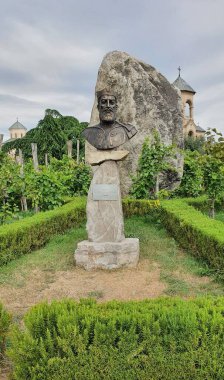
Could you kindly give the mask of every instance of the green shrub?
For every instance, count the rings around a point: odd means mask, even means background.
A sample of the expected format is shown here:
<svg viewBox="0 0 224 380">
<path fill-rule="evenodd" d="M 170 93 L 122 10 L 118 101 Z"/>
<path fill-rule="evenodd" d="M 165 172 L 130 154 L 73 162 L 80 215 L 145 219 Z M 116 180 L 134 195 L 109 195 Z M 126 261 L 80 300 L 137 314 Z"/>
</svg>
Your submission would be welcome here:
<svg viewBox="0 0 224 380">
<path fill-rule="evenodd" d="M 14 380 L 75 380 L 102 380 L 140 380 L 144 379 L 163 380 L 202 380 L 206 379 L 223 380 L 224 376 L 224 348 L 223 344 L 224 334 L 224 298 L 219 298 L 199 298 L 195 300 L 185 300 L 166 298 L 136 302 L 120 302 L 114 301 L 104 304 L 97 304 L 92 300 L 83 300 L 79 304 L 71 300 L 64 300 L 60 302 L 54 302 L 50 305 L 45 303 L 35 306 L 25 317 L 25 329 L 16 328 L 13 333 L 9 354 L 13 362 Z"/>
<path fill-rule="evenodd" d="M 211 266 L 217 270 L 221 276 L 224 274 L 224 229 L 223 222 L 210 219 L 199 211 L 200 210 L 204 211 L 208 209 L 207 202 L 207 198 L 204 196 L 199 198 L 176 199 L 156 201 L 157 200 L 145 200 L 123 199 L 123 206 L 124 214 L 127 218 L 133 215 L 144 215 L 149 214 L 153 216 L 153 218 L 160 218 L 163 225 L 183 248 L 187 249 L 199 258 L 204 260 Z"/>
<path fill-rule="evenodd" d="M 123 200 L 123 209 L 125 217 L 129 217 L 133 215 L 150 215 L 154 218 L 160 216 L 163 224 L 176 240 L 185 248 L 190 250 L 199 257 L 204 259 L 211 265 L 217 269 L 224 270 L 224 233 L 223 222 L 212 220 L 207 217 L 188 204 L 188 203 L 203 204 L 205 197 L 198 199 L 174 199 L 166 201 L 152 200 L 138 200 L 127 198 Z M 54 210 L 39 213 L 8 225 L 0 227 L 0 266 L 18 257 L 42 246 L 55 234 L 61 233 L 70 228 L 74 227 L 84 220 L 86 214 L 85 209 L 86 199 L 77 197 L 59 208 Z"/>
<path fill-rule="evenodd" d="M 86 202 L 86 198 L 75 197 L 77 198 L 68 198 L 69 202 L 57 209 L 36 214 L 35 215 L 13 223 L 14 224 L 6 225 L 0 227 L 0 266 L 6 264 L 10 261 L 22 255 L 30 252 L 42 246 L 55 234 L 64 232 L 68 229 L 78 225 L 86 218 L 86 212 L 85 208 Z M 130 199 L 125 199 L 123 202 L 123 207 L 125 216 L 138 215 L 142 215 L 150 213 L 154 210 L 158 209 L 159 205 L 159 201 L 138 200 Z"/>
<path fill-rule="evenodd" d="M 41 212 L 35 215 L 13 223 L 11 224 L 0 227 L 0 266 L 18 257 L 42 246 L 54 235 L 58 233 L 61 233 L 70 228 L 80 224 L 85 218 L 85 205 L 86 201 L 85 198 L 75 198 L 73 201 L 66 204 L 57 209 L 45 212 Z"/>
<path fill-rule="evenodd" d="M 0 365 L 1 363 L 1 362 L 4 357 L 6 342 L 6 337 L 9 329 L 10 321 L 11 323 L 11 318 L 8 312 L 4 309 L 0 301 Z"/>
<path fill-rule="evenodd" d="M 158 210 L 160 206 L 160 201 L 158 200 L 138 200 L 129 198 L 125 198 L 124 200 L 123 198 L 122 204 L 124 215 L 125 217 L 129 217 L 133 215 L 145 215 L 150 213 L 151 215 L 154 211 L 158 211 Z"/>
<path fill-rule="evenodd" d="M 200 156 L 198 152 L 194 151 L 195 152 L 191 152 L 187 151 L 189 152 L 185 152 L 184 165 L 183 172 L 183 176 L 181 180 L 181 184 L 180 185 L 175 192 L 178 196 L 185 197 L 196 197 L 202 192 L 203 174 L 202 170 L 202 166 L 200 163 Z"/>
<path fill-rule="evenodd" d="M 224 229 L 223 222 L 211 219 L 188 204 L 197 204 L 198 200 L 194 201 L 193 199 L 172 199 L 174 200 L 161 201 L 161 217 L 163 225 L 180 244 L 183 248 L 188 249 L 198 257 L 203 259 L 210 265 L 222 273 L 224 270 Z"/>
<path fill-rule="evenodd" d="M 199 196 L 201 197 L 187 199 L 187 203 L 190 205 L 191 205 L 198 210 L 208 215 L 209 215 L 209 207 L 210 207 L 207 196 Z M 222 211 L 224 208 L 224 194 L 221 199 L 215 202 L 215 210 L 218 211 Z"/>
<path fill-rule="evenodd" d="M 23 181 L 20 174 L 19 166 L 14 162 L 10 156 L 5 154 L 0 150 L 0 225 L 4 223 L 10 219 L 14 218 L 19 210 L 18 205 L 18 201 L 20 201 L 20 194 L 22 194 L 23 185 Z"/>
<path fill-rule="evenodd" d="M 58 160 L 54 158 L 51 159 L 50 167 L 50 171 L 56 172 L 60 182 L 63 184 L 66 190 L 66 194 L 72 196 L 80 196 L 88 194 L 88 191 L 91 180 L 91 176 L 90 167 L 86 165 L 82 162 L 77 165 L 76 161 L 66 156 L 63 156 L 62 160 Z"/>
<path fill-rule="evenodd" d="M 149 138 L 146 138 L 143 143 L 141 153 L 139 157 L 137 170 L 136 175 L 132 177 L 132 185 L 130 193 L 134 198 L 139 199 L 154 199 L 158 197 L 159 185 L 159 176 L 161 173 L 165 174 L 166 170 L 176 176 L 177 174 L 176 169 L 168 162 L 168 158 L 172 157 L 174 154 L 174 150 L 172 146 L 165 146 L 161 141 L 158 131 L 154 130 L 153 135 L 152 141 L 149 141 Z"/>
<path fill-rule="evenodd" d="M 63 204 L 63 196 L 65 193 L 65 188 L 61 182 L 57 172 L 51 172 L 49 169 L 42 166 L 40 170 L 36 171 L 30 167 L 28 172 L 25 176 L 25 192 L 27 200 L 31 202 L 33 208 L 38 207 L 41 211 L 51 210 Z"/>
<path fill-rule="evenodd" d="M 205 138 L 206 137 L 202 136 L 196 138 L 192 136 L 186 136 L 184 140 L 184 148 L 185 150 L 194 151 L 192 152 L 197 151 L 202 154 L 204 153 L 205 149 L 204 144 L 205 146 Z"/>
</svg>

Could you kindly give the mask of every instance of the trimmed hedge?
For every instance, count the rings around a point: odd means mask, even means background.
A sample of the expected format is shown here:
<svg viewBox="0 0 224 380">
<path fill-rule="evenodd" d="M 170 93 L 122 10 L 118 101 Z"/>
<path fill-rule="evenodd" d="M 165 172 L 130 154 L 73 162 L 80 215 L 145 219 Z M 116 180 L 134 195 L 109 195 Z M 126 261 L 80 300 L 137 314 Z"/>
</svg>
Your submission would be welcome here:
<svg viewBox="0 0 224 380">
<path fill-rule="evenodd" d="M 1 361 L 4 359 L 4 355 L 6 346 L 6 338 L 9 328 L 11 321 L 11 317 L 8 312 L 4 309 L 0 301 L 0 363 L 1 365 Z"/>
<path fill-rule="evenodd" d="M 158 216 L 158 210 L 160 215 L 159 216 L 164 226 L 182 247 L 189 250 L 196 256 L 206 261 L 211 266 L 216 269 L 221 273 L 224 273 L 224 227 L 223 222 L 214 220 L 203 214 L 199 210 L 204 211 L 208 209 L 206 196 L 196 198 L 176 199 L 158 201 L 144 200 L 124 199 L 123 204 L 124 212 L 125 216 L 150 214 L 154 216 Z"/>
<path fill-rule="evenodd" d="M 9 354 L 13 362 L 14 380 L 102 380 L 193 380 L 224 380 L 224 297 L 218 298 L 199 298 L 195 300 L 183 300 L 172 298 L 163 298 L 138 302 L 120 302 L 114 301 L 103 304 L 97 304 L 92 300 L 84 300 L 79 303 L 71 300 L 64 300 L 60 302 L 54 302 L 50 305 L 44 303 L 36 306 L 29 311 L 25 318 L 25 328 L 21 329 L 17 328 L 13 332 Z"/>
<path fill-rule="evenodd" d="M 56 209 L 45 212 L 41 212 L 35 215 L 13 223 L 0 227 L 0 266 L 6 264 L 10 261 L 18 257 L 42 246 L 55 234 L 63 232 L 69 228 L 79 225 L 84 220 L 86 215 L 85 208 L 86 200 L 85 198 L 77 197 L 70 202 Z"/>
<path fill-rule="evenodd" d="M 138 200 L 130 198 L 127 198 L 123 199 L 122 204 L 124 215 L 125 217 L 129 217 L 133 215 L 144 215 L 151 214 L 155 211 L 157 211 L 160 207 L 160 201 L 158 200 Z"/>
<path fill-rule="evenodd" d="M 42 246 L 54 235 L 58 233 L 61 233 L 68 229 L 79 225 L 86 217 L 86 198 L 78 197 L 69 201 L 64 205 L 59 208 L 45 212 L 41 212 L 35 215 L 13 223 L 0 227 L 0 266 L 6 264 L 12 260 L 22 255 L 30 252 Z M 152 212 L 153 209 L 158 209 L 159 205 L 159 201 L 125 199 L 123 202 L 124 216 L 139 215 L 143 215 Z"/>
<path fill-rule="evenodd" d="M 161 201 L 161 216 L 162 222 L 165 227 L 182 247 L 191 251 L 196 256 L 205 260 L 208 264 L 222 272 L 224 271 L 224 227 L 223 222 L 211 219 L 197 210 L 192 206 L 189 203 L 196 205 L 199 201 L 198 200 L 192 201 L 192 199 L 173 199 L 166 201 Z"/>
<path fill-rule="evenodd" d="M 198 208 L 206 202 L 204 197 L 197 199 L 174 199 L 165 201 L 125 199 L 123 201 L 123 209 L 125 217 L 129 217 L 133 215 L 145 215 L 149 214 L 155 217 L 160 213 L 160 217 L 164 226 L 179 243 L 185 248 L 193 252 L 197 257 L 202 258 L 215 268 L 221 271 L 224 271 L 224 229 L 223 222 L 210 219 L 188 203 L 194 204 Z M 0 266 L 22 255 L 42 246 L 54 235 L 76 226 L 85 220 L 86 214 L 86 198 L 76 198 L 57 209 L 51 211 L 43 212 L 8 225 L 0 227 Z"/>
<path fill-rule="evenodd" d="M 208 196 L 203 196 L 196 198 L 192 198 L 186 199 L 186 200 L 188 204 L 193 206 L 194 207 L 198 210 L 208 215 L 209 213 L 209 201 L 207 197 Z M 224 200 L 220 200 L 215 202 L 215 210 L 218 211 L 223 209 L 224 207 Z M 224 196 L 223 197 L 224 199 Z"/>
</svg>

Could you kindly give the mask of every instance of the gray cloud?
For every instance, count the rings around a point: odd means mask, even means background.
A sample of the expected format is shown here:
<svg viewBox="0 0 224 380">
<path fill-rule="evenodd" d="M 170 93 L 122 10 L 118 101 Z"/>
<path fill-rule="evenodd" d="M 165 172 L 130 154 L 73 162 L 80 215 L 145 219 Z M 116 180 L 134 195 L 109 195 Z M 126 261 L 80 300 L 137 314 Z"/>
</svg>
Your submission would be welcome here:
<svg viewBox="0 0 224 380">
<path fill-rule="evenodd" d="M 45 1 L 15 0 L 2 0 L 1 4 L 0 53 L 1 51 L 0 67 L 0 131 L 6 134 L 8 128 L 18 115 L 21 122 L 29 128 L 34 127 L 42 117 L 46 108 L 54 108 L 65 114 L 71 114 L 82 120 L 89 120 L 93 99 L 95 83 L 99 66 L 104 55 L 110 50 L 123 50 L 154 66 L 172 82 L 177 78 L 177 66 L 183 67 L 181 75 L 197 92 L 195 96 L 195 119 L 203 127 L 216 127 L 224 132 L 224 126 L 222 120 L 222 105 L 224 93 L 224 54 L 223 43 L 224 25 L 223 20 L 224 4 L 222 0 L 211 1 L 207 0 L 157 0 L 114 0 L 111 4 L 101 0 L 66 0 L 59 2 L 52 0 Z"/>
</svg>

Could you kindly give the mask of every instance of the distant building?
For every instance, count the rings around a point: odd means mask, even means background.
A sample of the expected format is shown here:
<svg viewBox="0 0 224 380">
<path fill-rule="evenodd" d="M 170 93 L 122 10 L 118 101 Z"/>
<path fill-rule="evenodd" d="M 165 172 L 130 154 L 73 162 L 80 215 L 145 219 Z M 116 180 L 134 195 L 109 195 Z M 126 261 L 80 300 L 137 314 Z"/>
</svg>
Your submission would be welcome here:
<svg viewBox="0 0 224 380">
<path fill-rule="evenodd" d="M 26 135 L 27 129 L 27 128 L 22 125 L 18 120 L 10 127 L 9 126 L 10 140 L 11 140 L 24 137 Z"/>
<path fill-rule="evenodd" d="M 2 145 L 8 142 L 10 142 L 19 138 L 21 138 L 25 136 L 27 131 L 27 128 L 20 123 L 17 118 L 17 121 L 10 127 L 9 128 L 10 139 L 3 141 L 4 134 L 0 134 L 0 150 Z M 11 156 L 11 157 L 15 159 L 16 149 L 12 149 L 12 150 L 7 153 Z"/>
<path fill-rule="evenodd" d="M 205 132 L 206 131 L 194 122 L 194 112 L 193 114 L 194 106 L 194 99 L 193 99 L 196 92 L 180 75 L 180 67 L 179 70 L 179 75 L 177 79 L 173 82 L 173 85 L 181 91 L 182 104 L 183 124 L 184 136 L 191 136 L 196 138 L 199 137 L 204 136 Z"/>
<path fill-rule="evenodd" d="M 5 143 L 8 142 L 12 141 L 16 139 L 21 138 L 25 136 L 27 132 L 27 128 L 18 121 L 18 118 L 17 120 L 14 124 L 9 127 L 9 131 L 10 137 L 8 140 L 3 141 L 4 134 L 0 134 L 0 145 Z"/>
</svg>

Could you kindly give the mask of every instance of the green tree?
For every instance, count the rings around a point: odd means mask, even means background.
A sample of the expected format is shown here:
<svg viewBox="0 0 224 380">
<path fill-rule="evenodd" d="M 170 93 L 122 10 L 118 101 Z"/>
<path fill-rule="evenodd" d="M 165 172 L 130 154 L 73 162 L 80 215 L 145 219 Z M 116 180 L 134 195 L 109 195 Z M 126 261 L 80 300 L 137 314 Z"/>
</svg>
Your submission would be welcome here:
<svg viewBox="0 0 224 380">
<path fill-rule="evenodd" d="M 89 126 L 87 122 L 79 122 L 76 118 L 69 116 L 63 116 L 62 118 L 62 122 L 63 130 L 66 136 L 67 136 L 66 140 L 72 140 L 73 144 L 73 150 L 72 154 L 75 159 L 77 156 L 77 140 L 79 140 L 80 145 L 80 149 L 79 153 L 80 155 L 80 159 L 83 159 L 85 154 L 85 140 L 82 135 L 82 131 Z"/>
<path fill-rule="evenodd" d="M 208 131 L 206 133 L 207 139 L 205 145 L 205 149 L 207 154 L 211 155 L 212 157 L 221 160 L 223 163 L 224 161 L 224 138 L 221 132 L 219 132 L 214 128 L 212 129 L 208 129 Z"/>
<path fill-rule="evenodd" d="M 148 138 L 146 138 L 143 144 L 141 154 L 138 163 L 137 174 L 132 179 L 133 181 L 130 193 L 137 199 L 144 199 L 155 198 L 158 196 L 159 186 L 159 176 L 162 172 L 166 170 L 171 169 L 171 165 L 167 162 L 167 158 L 171 157 L 174 148 L 170 146 L 168 147 L 161 143 L 160 138 L 158 132 L 154 131 L 153 140 L 151 145 Z"/>
<path fill-rule="evenodd" d="M 66 190 L 66 194 L 71 196 L 78 195 L 87 195 L 91 179 L 90 167 L 86 165 L 82 162 L 77 165 L 76 161 L 64 155 L 62 160 L 52 159 L 49 168 L 50 171 L 57 172 L 58 177 L 60 181 L 64 186 Z"/>
<path fill-rule="evenodd" d="M 224 138 L 222 134 L 214 128 L 213 129 L 209 129 L 206 133 L 205 153 L 206 153 L 202 160 L 203 165 L 204 179 L 204 187 L 205 191 L 209 198 L 210 216 L 214 218 L 215 212 L 215 201 L 219 201 L 223 197 L 224 187 Z"/>
<path fill-rule="evenodd" d="M 184 149 L 186 150 L 193 151 L 197 151 L 202 154 L 204 151 L 205 140 L 204 136 L 198 137 L 196 138 L 192 136 L 186 136 L 184 140 Z"/>
<path fill-rule="evenodd" d="M 20 173 L 19 166 L 13 161 L 11 157 L 7 155 L 0 151 L 0 224 L 15 216 L 15 214 L 18 210 L 18 206 L 20 202 L 21 194 L 22 196 L 23 182 Z"/>
<path fill-rule="evenodd" d="M 52 209 L 63 204 L 63 198 L 65 194 L 65 187 L 61 182 L 57 172 L 50 171 L 49 169 L 43 166 L 40 167 L 39 171 L 34 170 L 31 164 L 27 164 L 25 170 L 25 193 L 28 201 L 30 201 L 33 208 L 44 211 Z"/>
<path fill-rule="evenodd" d="M 77 164 L 75 160 L 69 158 L 65 155 L 62 160 L 52 159 L 50 165 L 47 167 L 40 165 L 38 171 L 34 171 L 32 160 L 29 160 L 25 166 L 22 174 L 20 170 L 20 165 L 7 154 L 0 151 L 0 224 L 10 222 L 13 218 L 18 217 L 18 212 L 21 208 L 21 198 L 26 197 L 28 208 L 30 210 L 34 208 L 37 211 L 43 211 L 55 208 L 63 203 L 65 195 L 74 196 L 87 194 L 91 178 L 90 172 L 90 168 L 83 163 Z"/>
<path fill-rule="evenodd" d="M 204 188 L 207 195 L 208 195 L 210 208 L 209 213 L 212 218 L 216 217 L 215 216 L 215 201 L 219 201 L 223 197 L 224 187 L 224 163 L 220 160 L 210 155 L 206 155 L 202 157 L 203 168 L 203 172 Z"/>
<path fill-rule="evenodd" d="M 196 151 L 185 151 L 184 158 L 184 162 L 183 175 L 181 181 L 180 187 L 175 191 L 175 195 L 186 197 L 196 197 L 202 192 L 203 188 L 203 174 L 202 167 L 200 164 L 200 159 L 201 155 Z"/>
<path fill-rule="evenodd" d="M 73 140 L 73 154 L 75 158 L 77 153 L 76 151 L 77 139 L 80 139 L 80 157 L 84 157 L 84 147 L 85 143 L 81 133 L 83 129 L 87 127 L 88 123 L 80 123 L 75 117 L 69 116 L 63 116 L 56 110 L 46 109 L 44 118 L 40 120 L 36 128 L 31 129 L 23 138 L 17 139 L 4 144 L 2 149 L 7 152 L 13 149 L 21 149 L 26 160 L 32 157 L 31 143 L 37 143 L 38 151 L 38 158 L 40 163 L 44 163 L 45 152 L 54 158 L 61 159 L 66 152 L 66 140 Z"/>
</svg>

